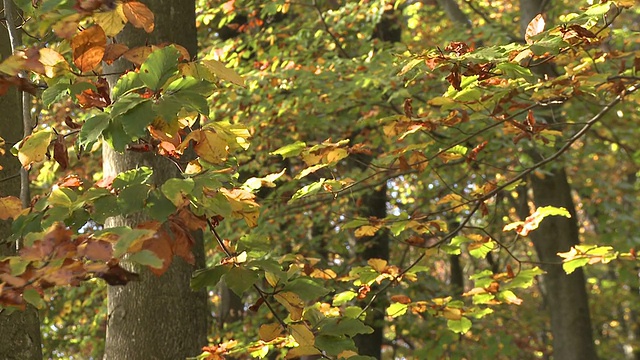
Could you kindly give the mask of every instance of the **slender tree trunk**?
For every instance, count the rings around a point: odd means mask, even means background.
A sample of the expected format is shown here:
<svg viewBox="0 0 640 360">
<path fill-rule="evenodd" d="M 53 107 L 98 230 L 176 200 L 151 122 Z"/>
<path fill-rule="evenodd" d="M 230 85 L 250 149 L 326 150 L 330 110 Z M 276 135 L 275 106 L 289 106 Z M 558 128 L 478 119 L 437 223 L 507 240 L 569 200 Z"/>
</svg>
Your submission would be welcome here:
<svg viewBox="0 0 640 360">
<path fill-rule="evenodd" d="M 111 360 L 126 359 L 172 359 L 181 359 L 199 354 L 207 341 L 208 315 L 205 291 L 193 292 L 190 288 L 190 280 L 194 267 L 175 256 L 172 264 L 166 273 L 159 277 L 144 269 L 128 264 L 129 268 L 141 274 L 141 281 L 129 283 L 125 286 L 110 286 L 108 291 L 109 301 L 109 316 L 105 349 L 105 359 Z M 155 29 L 151 34 L 129 27 L 118 37 L 118 41 L 130 46 L 168 42 L 182 45 L 194 56 L 197 50 L 195 22 L 195 1 L 150 0 L 145 2 L 155 15 Z M 156 156 L 127 152 L 119 155 L 105 144 L 103 148 L 103 164 L 105 176 L 113 175 L 136 167 L 148 166 L 154 169 L 154 184 L 162 184 L 168 179 L 179 175 L 174 165 L 167 160 Z M 144 219 L 129 217 L 117 217 L 109 219 L 107 226 L 134 225 Z M 196 257 L 196 267 L 204 267 L 204 253 L 201 235 L 193 249 Z M 110 67 L 109 72 L 121 72 L 131 67 L 122 60 Z"/>
<path fill-rule="evenodd" d="M 29 305 L 25 311 L 16 311 L 8 315 L 9 311 L 0 309 L 0 359 L 14 360 L 23 360 L 42 359 L 40 327 L 37 310 Z M 13 87 L 6 95 L 0 97 L 0 114 L 2 114 L 2 126 L 0 126 L 0 135 L 6 142 L 5 155 L 0 156 L 0 165 L 3 169 L 0 173 L 0 196 L 12 196 L 19 197 L 21 192 L 21 185 L 20 174 L 21 166 L 17 158 L 9 153 L 9 148 L 23 137 L 22 108 L 21 94 Z M 11 234 L 11 223 L 7 221 L 0 221 L 0 257 L 16 254 L 16 245 L 7 241 Z M 0 61 L 10 56 L 12 52 L 7 29 L 0 26 Z M 0 13 L 4 13 L 3 1 L 0 1 Z"/>
<path fill-rule="evenodd" d="M 530 184 L 533 190 L 533 199 L 536 207 L 547 206 L 565 207 L 570 213 L 571 219 L 557 216 L 546 218 L 538 229 L 530 234 L 545 273 L 543 277 L 551 320 L 551 329 L 553 337 L 553 354 L 555 359 L 578 360 L 598 359 L 593 339 L 587 292 L 585 286 L 584 274 L 581 267 L 568 276 L 560 264 L 562 259 L 556 254 L 568 251 L 580 242 L 576 213 L 566 172 L 561 164 L 553 164 L 544 178 L 529 176 Z M 521 32 L 523 35 L 527 25 L 538 13 L 544 10 L 543 6 L 546 1 L 540 0 L 521 0 Z M 540 70 L 547 72 L 543 75 L 554 76 L 554 69 L 550 67 Z"/>
</svg>

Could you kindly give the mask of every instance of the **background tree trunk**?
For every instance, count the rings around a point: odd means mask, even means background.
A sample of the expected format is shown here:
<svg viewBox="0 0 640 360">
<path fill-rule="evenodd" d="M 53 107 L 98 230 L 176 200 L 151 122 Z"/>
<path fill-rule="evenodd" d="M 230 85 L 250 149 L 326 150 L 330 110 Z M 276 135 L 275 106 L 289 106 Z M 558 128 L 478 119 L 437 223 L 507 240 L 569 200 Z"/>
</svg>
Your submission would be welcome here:
<svg viewBox="0 0 640 360">
<path fill-rule="evenodd" d="M 30 306 L 24 311 L 16 311 L 9 315 L 6 310 L 0 312 L 0 359 L 14 360 L 21 360 L 42 359 L 41 342 L 38 314 L 36 309 Z M 21 186 L 20 175 L 21 166 L 17 158 L 9 153 L 9 148 L 23 137 L 22 104 L 20 93 L 13 86 L 6 95 L 0 97 L 0 114 L 2 114 L 2 126 L 0 126 L 0 135 L 6 142 L 6 154 L 0 157 L 0 165 L 4 168 L 0 173 L 0 196 L 11 196 L 20 197 Z M 0 257 L 15 254 L 16 250 L 15 243 L 11 243 L 7 240 L 12 234 L 10 221 L 0 221 Z M 6 27 L 0 27 L 0 62 L 12 54 L 8 33 Z M 4 14 L 4 5 L 0 0 L 0 14 Z"/>
<path fill-rule="evenodd" d="M 571 275 L 567 275 L 561 265 L 562 259 L 556 253 L 569 251 L 571 247 L 580 243 L 576 213 L 566 172 L 561 164 L 554 164 L 543 178 L 536 176 L 529 176 L 529 183 L 533 191 L 533 200 L 536 207 L 547 206 L 564 207 L 570 212 L 571 218 L 555 216 L 544 219 L 539 228 L 530 235 L 543 268 L 546 272 L 543 278 L 546 294 L 546 304 L 548 305 L 551 319 L 551 330 L 553 337 L 553 355 L 555 359 L 578 360 L 598 359 L 594 343 L 584 275 L 582 268 L 576 269 Z M 524 33 L 529 22 L 539 13 L 544 10 L 546 0 L 520 0 L 521 33 Z M 550 77 L 554 76 L 555 70 L 550 62 L 548 67 L 540 70 Z"/>
<path fill-rule="evenodd" d="M 110 286 L 108 291 L 109 301 L 109 316 L 105 349 L 105 358 L 109 360 L 126 359 L 183 359 L 189 356 L 196 356 L 207 342 L 208 314 L 205 291 L 193 292 L 190 288 L 190 280 L 194 267 L 175 256 L 172 264 L 166 273 L 158 278 L 146 269 L 132 269 L 141 274 L 141 281 L 129 283 L 125 286 Z M 150 0 L 145 2 L 155 15 L 155 30 L 150 34 L 128 26 L 117 40 L 130 46 L 168 42 L 183 45 L 193 57 L 197 50 L 194 1 Z M 142 166 L 148 166 L 154 169 L 153 183 L 162 184 L 168 179 L 179 175 L 174 164 L 158 156 L 128 152 L 120 155 L 104 144 L 103 149 L 103 164 L 105 177 Z M 135 225 L 143 219 L 118 217 L 109 219 L 107 226 Z M 204 267 L 204 251 L 201 235 L 193 249 L 196 259 L 196 267 Z M 109 72 L 123 72 L 131 66 L 122 59 L 109 68 Z"/>
</svg>

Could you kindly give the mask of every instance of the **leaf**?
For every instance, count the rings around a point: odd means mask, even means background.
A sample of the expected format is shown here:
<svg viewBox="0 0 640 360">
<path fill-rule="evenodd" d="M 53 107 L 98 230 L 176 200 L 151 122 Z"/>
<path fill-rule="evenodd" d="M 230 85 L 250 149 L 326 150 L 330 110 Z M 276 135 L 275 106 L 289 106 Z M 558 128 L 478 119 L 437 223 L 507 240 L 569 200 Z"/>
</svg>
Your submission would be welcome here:
<svg viewBox="0 0 640 360">
<path fill-rule="evenodd" d="M 301 299 L 305 301 L 311 301 L 316 300 L 321 297 L 329 293 L 331 289 L 326 288 L 321 285 L 315 281 L 311 279 L 305 278 L 297 278 L 287 283 L 282 290 L 294 293 L 300 296 Z"/>
<path fill-rule="evenodd" d="M 54 137 L 53 133 L 49 131 L 40 131 L 28 136 L 22 141 L 15 146 L 19 146 L 18 151 L 18 159 L 25 169 L 28 169 L 32 163 L 43 161 L 44 159 L 51 141 Z"/>
<path fill-rule="evenodd" d="M 563 207 L 546 206 L 544 207 L 540 207 L 532 214 L 526 218 L 524 222 L 520 221 L 511 223 L 504 226 L 503 231 L 516 230 L 517 233 L 522 236 L 528 236 L 529 233 L 539 227 L 539 225 L 544 218 L 548 216 L 563 216 L 571 219 L 571 214 Z"/>
<path fill-rule="evenodd" d="M 342 305 L 350 301 L 355 298 L 358 294 L 356 292 L 352 291 L 345 291 L 335 295 L 333 299 L 332 305 L 337 307 Z"/>
<path fill-rule="evenodd" d="M 353 337 L 359 334 L 370 334 L 374 331 L 371 327 L 366 325 L 361 321 L 357 319 L 347 318 L 341 319 L 336 319 L 336 321 L 329 322 L 321 328 L 321 332 L 331 335 L 338 336 L 344 336 Z"/>
<path fill-rule="evenodd" d="M 447 323 L 448 328 L 455 333 L 464 334 L 468 331 L 469 331 L 472 325 L 471 321 L 468 318 L 464 317 L 460 318 L 462 319 L 456 320 L 448 320 Z"/>
<path fill-rule="evenodd" d="M 110 65 L 116 60 L 125 54 L 129 50 L 128 46 L 123 44 L 113 43 L 111 44 L 107 44 L 105 49 L 105 53 L 103 57 L 103 61 L 107 64 Z"/>
<path fill-rule="evenodd" d="M 123 11 L 123 6 L 119 3 L 115 9 L 110 11 L 102 12 L 97 12 L 93 13 L 93 17 L 96 23 L 101 26 L 105 33 L 109 37 L 113 37 L 120 33 L 123 29 L 127 21 L 127 18 Z"/>
<path fill-rule="evenodd" d="M 52 49 L 48 48 L 43 48 L 39 50 L 39 62 L 44 66 L 45 72 L 44 72 L 47 77 L 52 78 L 56 75 L 56 68 L 63 68 L 67 67 L 66 61 L 62 55 L 56 51 Z"/>
<path fill-rule="evenodd" d="M 259 336 L 262 341 L 269 342 L 279 337 L 283 336 L 285 329 L 278 323 L 272 323 L 270 324 L 265 324 L 261 325 L 258 332 Z"/>
<path fill-rule="evenodd" d="M 216 287 L 223 275 L 227 274 L 232 267 L 232 265 L 219 265 L 212 268 L 207 269 L 197 270 L 193 275 L 191 282 L 191 289 L 198 290 L 204 287 Z"/>
<path fill-rule="evenodd" d="M 315 336 L 305 323 L 299 323 L 297 324 L 293 324 L 288 327 L 292 336 L 301 347 L 310 346 L 314 345 Z"/>
<path fill-rule="evenodd" d="M 73 52 L 73 60 L 75 65 L 83 72 L 92 70 L 100 64 L 105 53 L 106 41 L 106 36 L 102 28 L 98 25 L 95 25 L 80 32 L 71 39 L 71 45 Z"/>
<path fill-rule="evenodd" d="M 213 164 L 222 164 L 227 159 L 228 153 L 228 146 L 225 140 L 214 131 L 207 129 L 203 129 L 201 130 L 196 130 L 191 132 L 178 147 L 177 149 L 181 151 L 187 148 L 190 142 L 193 141 L 196 143 L 194 147 L 196 154 L 206 161 Z"/>
<path fill-rule="evenodd" d="M 161 186 L 161 190 L 164 195 L 177 207 L 184 205 L 186 196 L 190 195 L 194 188 L 194 181 L 191 179 L 181 179 L 173 178 L 168 180 Z"/>
<path fill-rule="evenodd" d="M 399 303 L 394 303 L 389 306 L 386 311 L 387 316 L 389 316 L 393 318 L 403 315 L 407 312 L 408 306 L 407 304 L 403 304 L 398 302 Z"/>
<path fill-rule="evenodd" d="M 169 78 L 177 74 L 178 70 L 178 59 L 180 55 L 179 51 L 174 46 L 168 46 L 157 50 L 153 51 L 147 58 L 141 66 L 139 72 L 139 77 L 145 85 L 153 91 L 156 92 L 166 83 Z"/>
<path fill-rule="evenodd" d="M 25 289 L 23 293 L 23 297 L 26 302 L 32 305 L 36 308 L 39 309 L 43 309 L 46 305 L 44 301 L 41 296 L 36 289 L 30 287 L 26 289 Z"/>
<path fill-rule="evenodd" d="M 534 42 L 531 38 L 543 32 L 545 25 L 545 21 L 542 14 L 538 14 L 530 21 L 526 29 L 525 34 L 525 39 L 527 44 L 531 44 Z"/>
<path fill-rule="evenodd" d="M 298 156 L 306 147 L 306 143 L 301 141 L 296 141 L 295 143 L 286 145 L 268 154 L 273 155 L 281 155 L 285 159 L 291 157 Z"/>
<path fill-rule="evenodd" d="M 202 63 L 212 72 L 220 78 L 231 82 L 242 87 L 245 87 L 244 78 L 236 73 L 235 71 L 226 67 L 222 62 L 215 60 L 203 60 Z"/>
<path fill-rule="evenodd" d="M 143 28 L 147 33 L 151 33 L 154 29 L 154 15 L 152 11 L 144 4 L 140 2 L 136 1 L 128 1 L 123 4 L 123 12 L 125 16 L 134 27 L 139 28 Z"/>
<path fill-rule="evenodd" d="M 78 141 L 79 146 L 85 146 L 98 140 L 102 133 L 107 127 L 109 124 L 109 116 L 105 113 L 101 113 L 97 115 L 90 118 L 83 124 L 79 134 Z"/>
<path fill-rule="evenodd" d="M 3 220 L 14 219 L 19 216 L 22 211 L 22 203 L 20 199 L 16 197 L 12 196 L 8 196 L 0 198 L 0 219 Z"/>
<path fill-rule="evenodd" d="M 257 273 L 251 270 L 247 269 L 243 267 L 233 267 L 225 276 L 225 282 L 230 289 L 238 296 L 242 296 L 244 292 L 250 288 L 260 279 Z"/>
<path fill-rule="evenodd" d="M 289 316 L 292 321 L 296 321 L 301 320 L 304 308 L 304 302 L 298 294 L 291 292 L 282 291 L 274 295 L 274 298 L 281 304 L 289 311 Z"/>
</svg>

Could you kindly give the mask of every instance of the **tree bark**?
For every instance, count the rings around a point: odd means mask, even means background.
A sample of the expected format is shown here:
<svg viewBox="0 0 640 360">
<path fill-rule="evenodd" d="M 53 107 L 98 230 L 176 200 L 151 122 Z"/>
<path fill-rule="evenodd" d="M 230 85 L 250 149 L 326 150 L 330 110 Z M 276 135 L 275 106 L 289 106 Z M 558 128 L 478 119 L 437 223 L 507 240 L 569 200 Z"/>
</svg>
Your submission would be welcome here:
<svg viewBox="0 0 640 360">
<path fill-rule="evenodd" d="M 580 244 L 576 212 L 567 175 L 562 165 L 556 163 L 547 169 L 548 174 L 542 178 L 535 176 L 529 176 L 529 182 L 533 191 L 533 199 L 536 207 L 547 206 L 564 207 L 570 212 L 571 218 L 556 216 L 545 218 L 537 230 L 533 231 L 530 236 L 533 242 L 540 261 L 544 264 L 540 267 L 547 272 L 542 278 L 551 319 L 551 330 L 553 337 L 553 354 L 555 359 L 580 360 L 598 359 L 594 343 L 584 276 L 581 267 L 568 276 L 561 266 L 562 259 L 556 253 L 569 251 L 571 247 Z M 546 0 L 521 0 L 521 33 L 524 33 L 529 22 L 542 10 Z M 550 67 L 542 70 L 548 76 L 553 76 L 554 69 Z"/>
<path fill-rule="evenodd" d="M 147 269 L 127 264 L 128 269 L 140 273 L 142 279 L 138 282 L 131 282 L 125 286 L 110 286 L 108 291 L 109 301 L 109 315 L 105 348 L 105 359 L 111 360 L 124 359 L 182 359 L 198 355 L 207 342 L 208 314 L 205 291 L 193 292 L 190 287 L 190 279 L 194 268 L 179 257 L 174 257 L 172 264 L 164 275 L 157 277 Z M 174 1 L 170 0 L 150 0 L 145 2 L 155 15 L 155 30 L 150 34 L 128 26 L 116 40 L 131 46 L 168 42 L 182 45 L 195 57 L 197 45 L 195 22 L 195 2 L 191 0 Z M 117 153 L 107 145 L 103 143 L 103 165 L 105 177 L 142 166 L 148 166 L 154 169 L 153 183 L 159 185 L 168 179 L 179 175 L 175 165 L 163 158 L 157 156 L 127 152 L 123 154 Z M 123 225 L 134 226 L 143 219 L 139 217 L 117 217 L 109 219 L 106 225 L 110 227 Z M 201 235 L 193 249 L 196 259 L 196 267 L 204 267 L 204 251 Z M 108 72 L 123 72 L 131 66 L 122 59 L 111 66 Z"/>
<path fill-rule="evenodd" d="M 0 309 L 0 359 L 15 360 L 29 360 L 42 359 L 41 342 L 38 313 L 35 308 L 28 306 L 25 311 L 16 311 L 8 315 L 9 311 Z M 9 153 L 9 148 L 23 137 L 22 108 L 21 94 L 13 87 L 8 93 L 0 97 L 0 113 L 3 117 L 3 124 L 0 128 L 0 135 L 6 142 L 5 155 L 0 156 L 0 166 L 2 166 L 0 186 L 0 196 L 11 196 L 20 197 L 21 187 L 20 172 L 21 166 L 17 158 Z M 16 244 L 8 241 L 12 233 L 10 221 L 0 221 L 0 257 L 14 255 L 16 251 Z M 7 29 L 0 26 L 0 61 L 11 55 L 12 51 Z M 4 5 L 0 0 L 0 13 L 4 13 Z"/>
</svg>

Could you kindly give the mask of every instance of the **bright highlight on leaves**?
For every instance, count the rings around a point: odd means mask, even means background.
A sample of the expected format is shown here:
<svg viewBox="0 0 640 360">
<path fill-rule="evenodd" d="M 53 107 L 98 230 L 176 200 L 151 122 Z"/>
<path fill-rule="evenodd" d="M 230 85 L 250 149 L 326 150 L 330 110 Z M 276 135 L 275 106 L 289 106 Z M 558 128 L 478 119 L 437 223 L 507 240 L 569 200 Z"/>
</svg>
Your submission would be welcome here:
<svg viewBox="0 0 640 360">
<path fill-rule="evenodd" d="M 532 37 L 541 33 L 544 31 L 545 21 L 542 14 L 538 14 L 531 20 L 526 29 L 525 34 L 525 39 L 528 45 L 533 43 Z"/>
<path fill-rule="evenodd" d="M 128 1 L 123 4 L 123 12 L 125 16 L 133 26 L 137 28 L 141 28 L 148 33 L 153 32 L 155 24 L 154 23 L 155 17 L 153 13 L 146 5 L 140 2 L 136 1 Z"/>
<path fill-rule="evenodd" d="M 39 162 L 44 160 L 49 146 L 52 139 L 55 137 L 53 133 L 49 131 L 39 131 L 27 137 L 21 142 L 17 144 L 18 148 L 17 156 L 24 168 L 29 168 L 32 163 Z"/>
<path fill-rule="evenodd" d="M 532 214 L 523 221 L 514 222 L 504 226 L 503 231 L 508 231 L 515 230 L 518 234 L 522 236 L 526 236 L 532 231 L 538 228 L 539 224 L 545 217 L 550 216 L 563 216 L 568 218 L 572 218 L 570 214 L 565 208 L 560 208 L 552 206 L 539 207 L 533 214 Z"/>
</svg>

